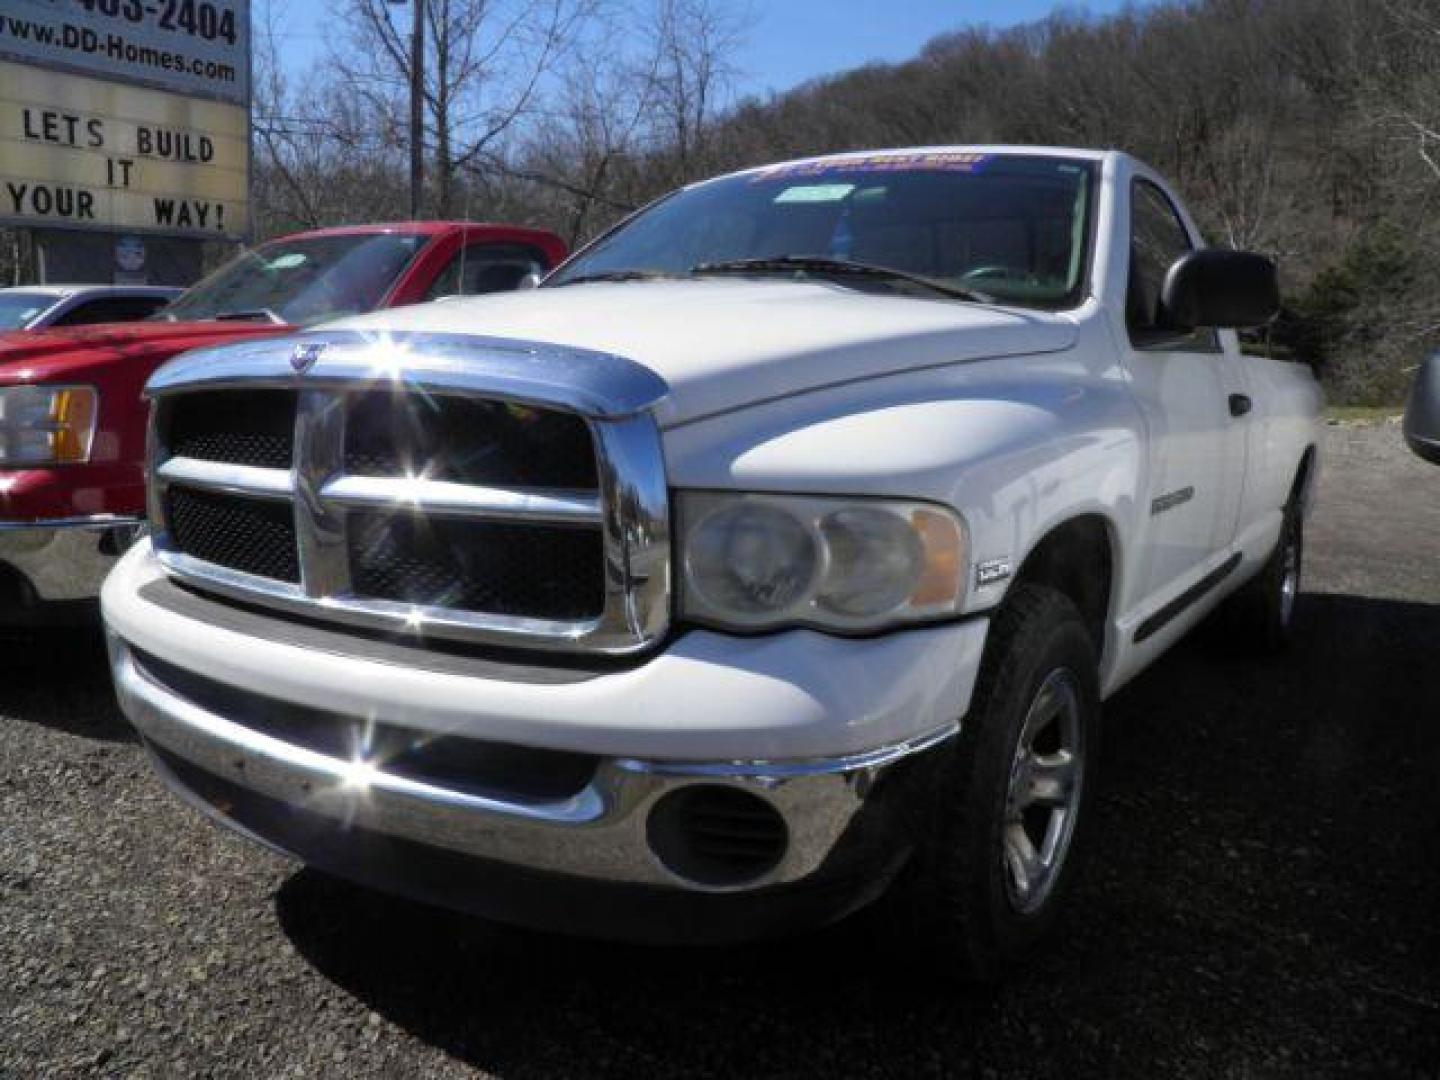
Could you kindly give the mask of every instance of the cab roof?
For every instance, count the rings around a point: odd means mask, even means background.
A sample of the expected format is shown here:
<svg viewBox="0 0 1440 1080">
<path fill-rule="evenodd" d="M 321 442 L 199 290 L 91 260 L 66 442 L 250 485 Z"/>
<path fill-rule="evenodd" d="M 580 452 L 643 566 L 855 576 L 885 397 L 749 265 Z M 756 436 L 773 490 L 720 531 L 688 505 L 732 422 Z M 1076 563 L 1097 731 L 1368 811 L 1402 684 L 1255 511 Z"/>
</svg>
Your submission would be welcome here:
<svg viewBox="0 0 1440 1080">
<path fill-rule="evenodd" d="M 487 222 L 453 221 L 405 221 L 336 226 L 278 235 L 269 239 L 292 239 L 332 236 L 405 233 L 429 236 L 437 236 L 452 232 L 469 231 L 493 231 L 498 234 L 552 235 L 545 230 L 503 223 Z"/>
</svg>

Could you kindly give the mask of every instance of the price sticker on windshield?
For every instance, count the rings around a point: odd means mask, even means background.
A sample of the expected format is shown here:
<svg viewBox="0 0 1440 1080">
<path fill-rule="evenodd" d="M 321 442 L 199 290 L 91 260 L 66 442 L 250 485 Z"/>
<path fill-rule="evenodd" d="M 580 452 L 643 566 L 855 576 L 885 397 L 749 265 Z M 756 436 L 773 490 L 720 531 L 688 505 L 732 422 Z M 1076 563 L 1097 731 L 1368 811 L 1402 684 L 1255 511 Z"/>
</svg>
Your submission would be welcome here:
<svg viewBox="0 0 1440 1080">
<path fill-rule="evenodd" d="M 841 201 L 856 189 L 854 184 L 823 184 L 821 185 L 798 185 L 784 189 L 773 199 L 774 203 L 820 203 Z"/>
</svg>

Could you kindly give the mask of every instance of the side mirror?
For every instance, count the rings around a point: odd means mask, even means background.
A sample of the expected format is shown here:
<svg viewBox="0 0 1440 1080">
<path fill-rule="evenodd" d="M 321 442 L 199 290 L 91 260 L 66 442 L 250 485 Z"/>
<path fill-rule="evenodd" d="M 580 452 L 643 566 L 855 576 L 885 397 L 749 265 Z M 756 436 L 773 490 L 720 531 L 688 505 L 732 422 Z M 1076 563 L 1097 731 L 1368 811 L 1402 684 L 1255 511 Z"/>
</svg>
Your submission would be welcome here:
<svg viewBox="0 0 1440 1080">
<path fill-rule="evenodd" d="M 1258 254 L 1220 249 L 1205 249 L 1189 253 L 1175 262 L 1167 272 L 1161 291 L 1161 300 L 1165 314 L 1173 325 L 1186 328 L 1214 328 L 1237 329 L 1267 324 L 1278 315 L 1280 307 L 1278 280 L 1275 265 L 1269 258 Z"/>
<path fill-rule="evenodd" d="M 1440 465 L 1440 353 L 1434 353 L 1419 368 L 1412 386 L 1402 429 L 1406 440 L 1413 452 L 1428 462 Z"/>
</svg>

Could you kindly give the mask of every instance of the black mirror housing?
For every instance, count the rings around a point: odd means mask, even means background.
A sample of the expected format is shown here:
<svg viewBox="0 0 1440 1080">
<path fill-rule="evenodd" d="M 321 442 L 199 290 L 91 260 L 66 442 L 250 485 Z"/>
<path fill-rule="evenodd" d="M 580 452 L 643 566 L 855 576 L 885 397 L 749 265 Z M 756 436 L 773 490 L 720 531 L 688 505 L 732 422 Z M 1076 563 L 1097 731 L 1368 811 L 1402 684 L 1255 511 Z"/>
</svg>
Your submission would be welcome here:
<svg viewBox="0 0 1440 1080">
<path fill-rule="evenodd" d="M 1238 329 L 1266 325 L 1278 315 L 1280 307 L 1278 279 L 1275 264 L 1264 255 L 1221 249 L 1203 249 L 1186 254 L 1171 266 L 1162 285 L 1161 300 L 1166 317 L 1177 327 Z"/>
<path fill-rule="evenodd" d="M 1428 462 L 1440 465 L 1440 353 L 1434 353 L 1420 366 L 1412 385 L 1404 421 L 1403 429 L 1406 440 L 1413 452 Z"/>
</svg>

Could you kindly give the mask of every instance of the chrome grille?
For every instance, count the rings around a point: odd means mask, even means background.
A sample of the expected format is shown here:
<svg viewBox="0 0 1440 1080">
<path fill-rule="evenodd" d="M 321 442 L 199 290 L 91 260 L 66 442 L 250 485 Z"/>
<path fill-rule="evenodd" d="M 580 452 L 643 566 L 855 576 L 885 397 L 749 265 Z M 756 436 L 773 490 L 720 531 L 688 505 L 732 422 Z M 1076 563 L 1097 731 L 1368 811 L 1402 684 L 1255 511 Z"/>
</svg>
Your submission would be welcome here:
<svg viewBox="0 0 1440 1080">
<path fill-rule="evenodd" d="M 603 539 L 599 528 L 525 525 L 398 515 L 351 513 L 349 523 L 350 562 L 357 594 L 399 601 L 508 615 L 528 615 L 559 620 L 598 618 L 604 608 Z"/>
<path fill-rule="evenodd" d="M 422 470 L 432 479 L 469 484 L 596 490 L 598 483 L 593 442 L 584 420 L 573 414 L 488 400 L 449 396 L 399 395 L 383 391 L 351 395 L 349 404 L 345 456 L 346 472 L 356 475 L 404 475 Z"/>
<path fill-rule="evenodd" d="M 300 577 L 293 517 L 288 506 L 280 503 L 174 485 L 166 493 L 166 516 L 175 546 L 192 556 L 232 570 L 291 583 L 299 583 Z"/>
<path fill-rule="evenodd" d="M 178 456 L 261 467 L 288 469 L 292 460 L 296 395 L 289 391 L 264 390 L 247 392 L 200 392 L 187 396 L 183 407 L 172 412 L 168 435 L 170 451 Z"/>
<path fill-rule="evenodd" d="M 256 343 L 192 354 L 160 371 L 146 389 L 154 399 L 150 452 L 152 539 L 170 573 L 215 592 L 308 615 L 396 632 L 529 647 L 626 653 L 652 644 L 668 626 L 669 578 L 668 514 L 658 430 L 647 410 L 665 388 L 649 371 L 615 356 L 475 338 L 392 335 L 382 339 L 338 332 L 307 336 L 303 347 L 320 361 L 302 374 L 289 370 L 294 341 Z"/>
</svg>

